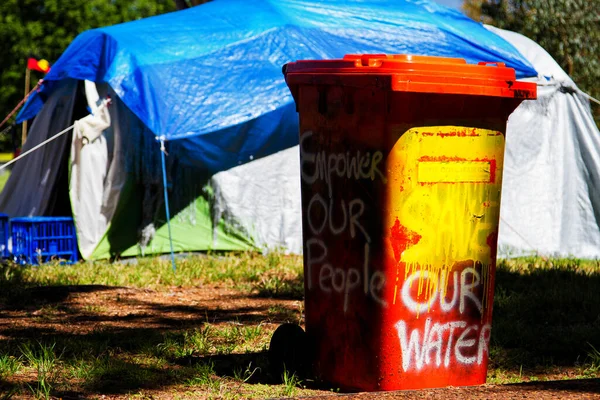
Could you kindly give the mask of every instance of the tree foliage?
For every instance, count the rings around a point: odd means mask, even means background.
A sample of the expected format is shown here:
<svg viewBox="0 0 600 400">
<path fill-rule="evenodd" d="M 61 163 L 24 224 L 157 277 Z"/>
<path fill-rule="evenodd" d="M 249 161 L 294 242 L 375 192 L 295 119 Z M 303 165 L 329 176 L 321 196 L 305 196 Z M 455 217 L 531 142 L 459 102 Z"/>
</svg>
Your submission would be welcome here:
<svg viewBox="0 0 600 400">
<path fill-rule="evenodd" d="M 29 56 L 46 59 L 52 64 L 62 53 L 73 39 L 80 33 L 86 30 L 147 17 L 175 10 L 174 0 L 1 0 L 0 5 L 0 52 L 3 61 L 0 65 L 0 121 L 4 118 L 23 97 L 26 61 Z M 32 86 L 42 77 L 41 73 L 32 71 Z"/>
<path fill-rule="evenodd" d="M 550 54 L 573 79 L 580 88 L 596 98 L 600 97 L 600 0 L 464 0 L 463 10 L 473 19 L 505 29 L 521 33 L 538 43 Z M 600 110 L 596 107 L 596 117 L 600 116 Z"/>
</svg>

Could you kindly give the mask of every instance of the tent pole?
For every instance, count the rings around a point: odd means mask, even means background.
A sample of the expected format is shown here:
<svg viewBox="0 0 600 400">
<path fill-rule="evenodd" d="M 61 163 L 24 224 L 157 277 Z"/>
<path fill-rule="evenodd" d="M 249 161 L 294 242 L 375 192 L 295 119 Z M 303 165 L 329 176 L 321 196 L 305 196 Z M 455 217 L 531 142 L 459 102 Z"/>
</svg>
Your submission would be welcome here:
<svg viewBox="0 0 600 400">
<path fill-rule="evenodd" d="M 162 167 L 163 186 L 164 192 L 164 198 L 166 215 L 168 228 L 170 248 L 171 255 L 172 267 L 175 274 L 176 271 L 176 266 L 173 247 L 171 228 L 170 219 L 170 215 L 168 197 L 167 184 L 166 165 L 165 156 L 166 152 L 165 147 L 165 140 L 164 136 L 160 136 L 162 137 L 157 138 L 160 142 L 161 161 Z"/>
<path fill-rule="evenodd" d="M 27 97 L 31 89 L 30 86 L 30 71 L 28 67 L 26 68 L 25 81 L 25 91 L 24 98 L 28 98 Z M 22 133 L 21 148 L 23 147 L 27 137 L 27 132 L 28 126 L 27 128 L 28 123 L 26 119 L 22 124 Z"/>
</svg>

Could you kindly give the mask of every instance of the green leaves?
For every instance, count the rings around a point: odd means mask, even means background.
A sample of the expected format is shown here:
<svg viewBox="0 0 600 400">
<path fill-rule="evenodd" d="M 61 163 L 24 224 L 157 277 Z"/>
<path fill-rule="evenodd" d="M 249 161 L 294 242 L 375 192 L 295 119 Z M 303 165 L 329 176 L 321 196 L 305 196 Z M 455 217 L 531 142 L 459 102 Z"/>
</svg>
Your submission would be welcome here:
<svg viewBox="0 0 600 400">
<path fill-rule="evenodd" d="M 0 53 L 3 57 L 0 67 L 0 121 L 16 106 L 24 94 L 24 82 L 26 59 L 30 56 L 47 59 L 52 65 L 76 36 L 86 30 L 143 18 L 175 10 L 175 3 L 171 0 L 2 0 L 0 4 Z M 32 86 L 44 75 L 40 73 L 32 71 Z"/>
<path fill-rule="evenodd" d="M 550 53 L 566 72 L 570 75 L 580 88 L 596 98 L 600 97 L 600 36 L 600 0 L 465 0 L 464 10 L 468 15 L 477 20 L 481 19 L 485 22 L 501 28 L 519 32 L 534 40 Z M 597 123 L 600 117 L 600 109 L 596 107 L 595 112 Z"/>
</svg>

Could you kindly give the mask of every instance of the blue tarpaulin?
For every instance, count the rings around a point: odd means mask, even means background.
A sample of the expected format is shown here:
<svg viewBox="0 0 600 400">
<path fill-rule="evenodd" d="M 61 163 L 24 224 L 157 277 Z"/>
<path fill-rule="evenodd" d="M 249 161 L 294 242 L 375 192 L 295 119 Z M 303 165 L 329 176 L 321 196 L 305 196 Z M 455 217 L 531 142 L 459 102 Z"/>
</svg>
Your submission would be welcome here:
<svg viewBox="0 0 600 400">
<path fill-rule="evenodd" d="M 295 144 L 297 140 L 296 131 L 288 129 L 297 123 L 291 95 L 284 81 L 281 69 L 285 63 L 301 59 L 318 59 L 339 58 L 348 53 L 376 53 L 429 55 L 464 58 L 467 62 L 492 61 L 502 62 L 515 69 L 519 78 L 537 75 L 536 71 L 509 43 L 457 11 L 426 0 L 331 0 L 321 1 L 281 0 L 215 0 L 202 6 L 123 24 L 86 31 L 79 35 L 52 67 L 42 91 L 52 91 L 52 82 L 69 77 L 108 83 L 128 107 L 156 135 L 169 140 L 189 138 L 182 146 L 189 157 L 213 170 L 220 170 Z M 40 94 L 30 99 L 19 116 L 21 120 L 33 117 L 43 105 Z"/>
</svg>

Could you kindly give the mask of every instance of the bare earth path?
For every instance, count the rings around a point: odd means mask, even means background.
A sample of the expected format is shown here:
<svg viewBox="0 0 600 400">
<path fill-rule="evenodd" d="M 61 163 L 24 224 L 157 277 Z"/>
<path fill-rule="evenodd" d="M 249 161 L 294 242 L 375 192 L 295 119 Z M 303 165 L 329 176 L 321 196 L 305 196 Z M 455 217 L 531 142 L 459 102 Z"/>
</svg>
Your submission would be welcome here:
<svg viewBox="0 0 600 400">
<path fill-rule="evenodd" d="M 286 321 L 300 322 L 303 310 L 301 301 L 255 297 L 230 288 L 211 286 L 184 289 L 176 287 L 158 291 L 131 288 L 86 285 L 80 286 L 45 287 L 32 289 L 21 300 L 12 304 L 0 304 L 0 346 L 13 345 L 50 336 L 64 339 L 63 343 L 72 343 L 78 346 L 92 345 L 86 339 L 100 336 L 116 349 L 127 348 L 131 341 L 147 340 L 150 345 L 157 345 L 161 339 L 156 335 L 192 329 L 200 329 L 208 323 L 215 327 L 232 325 L 247 326 L 259 325 L 263 328 L 262 351 L 254 353 L 238 349 L 220 358 L 214 358 L 215 362 L 227 364 L 227 368 L 216 368 L 216 375 L 228 375 L 223 371 L 235 368 L 235 364 L 262 359 L 271 334 L 278 325 Z M 488 385 L 466 388 L 454 388 L 386 393 L 335 394 L 330 391 L 317 388 L 299 389 L 293 395 L 307 398 L 324 397 L 339 399 L 471 399 L 567 399 L 600 398 L 600 379 L 568 380 L 570 371 L 566 369 L 546 378 L 551 380 L 505 385 Z M 223 386 L 219 392 L 206 392 L 183 385 L 157 382 L 142 382 L 136 387 L 125 387 L 120 390 L 100 385 L 84 386 L 80 379 L 64 377 L 59 394 L 61 398 L 127 398 L 134 395 L 150 398 L 255 397 L 277 396 L 276 392 L 266 392 L 262 395 L 232 386 Z M 11 379 L 0 380 L 0 399 L 3 399 L 2 388 L 35 382 L 31 374 L 20 374 Z M 247 385 L 271 385 L 266 375 L 248 380 Z M 12 398 L 27 398 L 27 394 L 17 393 Z M 114 385 L 119 385 L 119 380 L 115 379 Z"/>
</svg>

